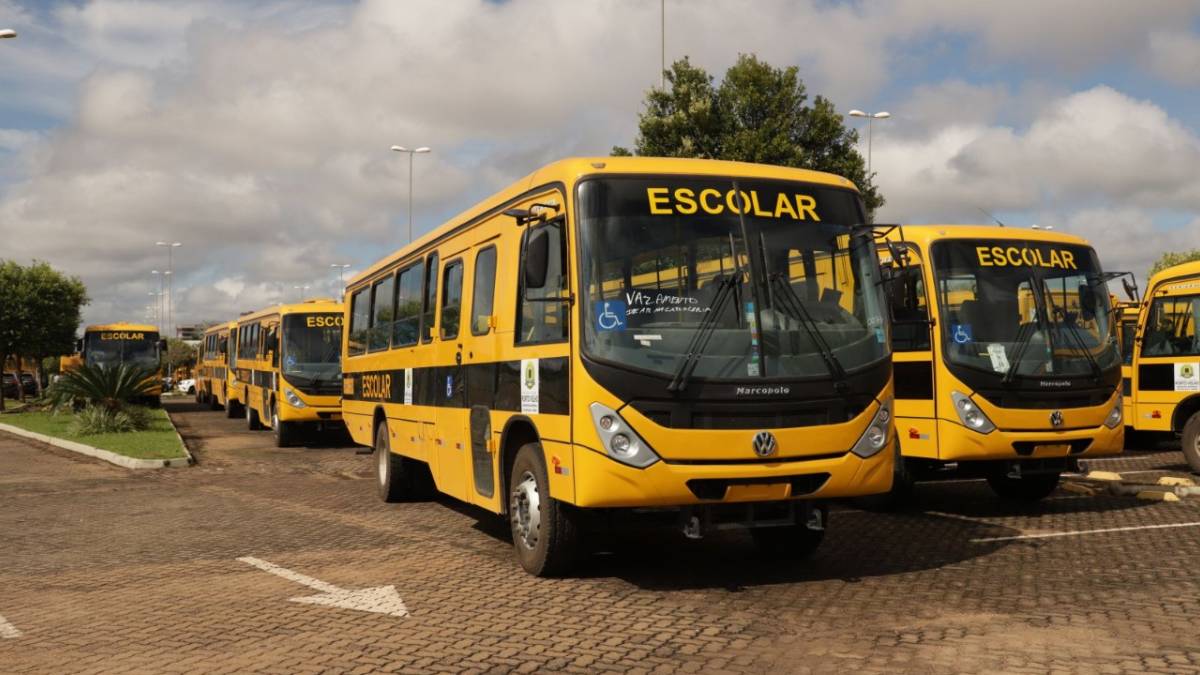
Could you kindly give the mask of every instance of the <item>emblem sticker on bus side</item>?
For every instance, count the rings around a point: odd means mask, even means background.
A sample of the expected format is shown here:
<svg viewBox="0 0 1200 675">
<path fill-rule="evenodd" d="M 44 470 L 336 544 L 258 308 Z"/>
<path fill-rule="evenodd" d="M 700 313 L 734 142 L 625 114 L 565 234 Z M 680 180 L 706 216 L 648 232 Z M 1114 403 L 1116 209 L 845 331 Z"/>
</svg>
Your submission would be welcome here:
<svg viewBox="0 0 1200 675">
<path fill-rule="evenodd" d="M 522 359 L 521 364 L 521 385 L 520 390 L 521 410 L 522 414 L 539 414 L 539 376 L 538 359 Z"/>
</svg>

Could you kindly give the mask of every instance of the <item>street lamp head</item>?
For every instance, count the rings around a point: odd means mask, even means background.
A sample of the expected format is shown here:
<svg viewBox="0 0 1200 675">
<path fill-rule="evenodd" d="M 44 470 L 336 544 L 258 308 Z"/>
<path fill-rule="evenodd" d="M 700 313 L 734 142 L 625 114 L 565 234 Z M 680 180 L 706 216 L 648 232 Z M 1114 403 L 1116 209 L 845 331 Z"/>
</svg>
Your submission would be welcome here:
<svg viewBox="0 0 1200 675">
<path fill-rule="evenodd" d="M 400 152 L 408 152 L 408 149 L 403 146 L 397 145 L 392 145 L 390 149 L 393 151 Z"/>
<path fill-rule="evenodd" d="M 857 117 L 868 117 L 867 113 L 857 109 L 853 109 L 848 112 L 848 116 Z"/>
<path fill-rule="evenodd" d="M 890 113 L 885 111 L 874 113 L 873 117 L 879 119 L 886 119 L 891 117 Z"/>
<path fill-rule="evenodd" d="M 17 37 L 17 32 L 12 29 L 0 29 L 0 39 L 9 39 Z"/>
<path fill-rule="evenodd" d="M 157 241 L 155 246 L 161 246 L 178 247 L 183 244 L 180 242 L 175 242 Z"/>
<path fill-rule="evenodd" d="M 431 148 L 422 146 L 416 149 L 412 152 L 419 153 L 427 153 L 431 152 Z"/>
</svg>

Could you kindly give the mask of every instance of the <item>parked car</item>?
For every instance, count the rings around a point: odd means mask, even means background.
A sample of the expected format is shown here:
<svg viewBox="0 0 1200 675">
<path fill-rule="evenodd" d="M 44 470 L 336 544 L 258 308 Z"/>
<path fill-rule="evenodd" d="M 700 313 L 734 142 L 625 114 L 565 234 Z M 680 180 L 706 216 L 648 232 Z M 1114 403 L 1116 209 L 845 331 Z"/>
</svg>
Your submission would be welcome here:
<svg viewBox="0 0 1200 675">
<path fill-rule="evenodd" d="M 8 372 L 4 372 L 0 381 L 3 388 L 3 393 L 6 398 L 16 398 L 18 395 L 18 388 L 16 375 Z"/>
<path fill-rule="evenodd" d="M 181 379 L 178 384 L 178 390 L 186 394 L 195 394 L 195 378 Z"/>
<path fill-rule="evenodd" d="M 20 375 L 20 379 L 26 396 L 36 395 L 37 391 L 37 383 L 33 373 L 23 372 Z"/>
</svg>

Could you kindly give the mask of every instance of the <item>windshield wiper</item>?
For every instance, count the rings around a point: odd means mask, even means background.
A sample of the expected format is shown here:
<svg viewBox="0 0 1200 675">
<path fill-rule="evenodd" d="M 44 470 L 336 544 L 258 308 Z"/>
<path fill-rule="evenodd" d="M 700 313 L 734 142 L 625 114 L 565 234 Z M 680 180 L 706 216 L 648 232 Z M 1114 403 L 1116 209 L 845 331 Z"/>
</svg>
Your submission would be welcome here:
<svg viewBox="0 0 1200 675">
<path fill-rule="evenodd" d="M 830 373 L 839 383 L 844 382 L 846 376 L 846 372 L 842 364 L 825 339 L 819 327 L 793 288 L 784 277 L 783 273 L 769 274 L 770 283 L 775 293 L 775 299 L 779 306 L 803 327 L 810 339 L 821 355 Z"/>
<path fill-rule="evenodd" d="M 1016 338 L 1013 360 L 1001 381 L 1006 385 L 1011 383 L 1017 374 L 1020 365 L 1034 334 L 1033 326 L 1044 327 L 1047 333 L 1048 340 L 1048 324 L 1043 324 L 1042 313 L 1035 307 L 1035 323 L 1026 324 L 1022 325 Z M 1030 275 L 1028 279 L 1030 286 L 1030 291 L 1034 296 L 1036 306 L 1037 300 L 1037 281 L 1034 275 Z"/>
<path fill-rule="evenodd" d="M 734 288 L 741 284 L 741 272 L 736 272 L 730 275 L 720 275 L 711 282 L 718 283 L 719 287 L 701 321 L 698 325 L 690 340 L 683 359 L 675 371 L 667 390 L 673 392 L 682 391 L 686 386 L 713 333 L 720 317 Z"/>
<path fill-rule="evenodd" d="M 1068 334 L 1071 335 L 1079 349 L 1087 360 L 1092 371 L 1094 378 L 1098 380 L 1102 375 L 1102 369 L 1086 345 L 1075 322 L 1068 322 L 1068 318 L 1065 310 L 1053 302 L 1053 292 L 1045 294 L 1047 303 L 1055 315 L 1061 317 L 1061 321 L 1062 325 L 1066 326 Z"/>
</svg>

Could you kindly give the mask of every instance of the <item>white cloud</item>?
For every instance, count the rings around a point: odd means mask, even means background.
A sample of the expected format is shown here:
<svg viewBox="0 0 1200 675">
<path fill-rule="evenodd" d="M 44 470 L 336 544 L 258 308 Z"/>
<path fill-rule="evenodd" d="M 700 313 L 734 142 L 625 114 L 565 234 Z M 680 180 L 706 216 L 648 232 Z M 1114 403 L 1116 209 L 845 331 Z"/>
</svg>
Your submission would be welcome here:
<svg viewBox="0 0 1200 675">
<path fill-rule="evenodd" d="M 1200 35 L 1191 32 L 1175 31 L 1152 32 L 1149 42 L 1148 59 L 1150 69 L 1166 80 L 1182 86 L 1200 87 Z"/>
</svg>

